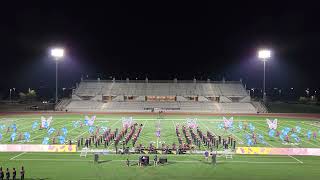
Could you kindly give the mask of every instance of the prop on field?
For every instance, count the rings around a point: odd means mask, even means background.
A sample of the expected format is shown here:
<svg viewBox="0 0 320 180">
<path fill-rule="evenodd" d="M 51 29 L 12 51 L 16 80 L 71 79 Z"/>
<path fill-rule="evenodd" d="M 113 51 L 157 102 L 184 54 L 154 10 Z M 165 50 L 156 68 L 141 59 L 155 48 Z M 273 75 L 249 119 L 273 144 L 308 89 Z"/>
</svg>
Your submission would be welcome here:
<svg viewBox="0 0 320 180">
<path fill-rule="evenodd" d="M 248 126 L 251 132 L 254 132 L 255 130 L 255 126 L 252 125 L 252 123 L 249 123 Z"/>
<path fill-rule="evenodd" d="M 307 136 L 308 140 L 310 140 L 312 135 L 312 134 L 311 130 L 308 130 L 307 132 Z"/>
<path fill-rule="evenodd" d="M 14 141 L 16 137 L 16 133 L 14 132 L 13 132 L 10 137 L 11 142 L 15 142 Z"/>
<path fill-rule="evenodd" d="M 301 140 L 296 133 L 292 133 L 294 134 L 291 134 L 291 138 L 294 140 L 296 141 L 294 142 L 298 142 L 297 143 L 301 141 Z"/>
<path fill-rule="evenodd" d="M 68 131 L 66 127 L 63 127 L 61 130 L 64 136 L 66 136 L 68 132 Z"/>
<path fill-rule="evenodd" d="M 43 142 L 42 140 L 42 144 L 43 144 L 47 145 L 49 141 L 49 137 L 44 137 Z"/>
<path fill-rule="evenodd" d="M 60 144 L 64 144 L 65 142 L 65 137 L 63 136 L 59 136 L 58 139 Z"/>
<path fill-rule="evenodd" d="M 187 125 L 187 127 L 190 128 L 194 129 L 198 127 L 197 122 L 197 118 L 188 118 L 186 119 L 187 123 L 186 121 Z"/>
<path fill-rule="evenodd" d="M 24 138 L 26 142 L 29 142 L 30 138 L 30 133 L 29 132 L 25 132 L 24 134 Z"/>
<path fill-rule="evenodd" d="M 122 124 L 123 128 L 127 128 L 134 124 L 133 119 L 132 117 L 122 117 Z"/>
<path fill-rule="evenodd" d="M 85 116 L 84 124 L 87 126 L 93 126 L 94 124 L 94 122 L 96 118 L 95 114 L 94 117 L 93 115 L 90 119 L 88 116 Z"/>
<path fill-rule="evenodd" d="M 224 128 L 227 130 L 227 129 L 232 128 L 233 124 L 233 117 L 232 117 L 229 119 L 228 119 L 225 117 L 223 117 L 224 124 Z"/>
<path fill-rule="evenodd" d="M 50 129 L 49 127 L 48 134 L 50 137 L 51 135 L 51 134 L 55 132 L 55 130 L 52 126 Z"/>
<path fill-rule="evenodd" d="M 34 121 L 32 125 L 32 131 L 36 130 L 38 126 L 38 122 L 36 121 Z"/>
<path fill-rule="evenodd" d="M 46 119 L 46 118 L 42 116 L 41 119 L 41 124 L 40 128 L 43 129 L 48 129 L 52 121 L 53 117 L 51 115 L 50 117 Z"/>
<path fill-rule="evenodd" d="M 270 129 L 268 133 L 268 134 L 270 138 L 274 138 L 275 136 L 276 131 L 274 129 Z"/>
<path fill-rule="evenodd" d="M 278 125 L 277 121 L 278 123 L 277 119 L 272 120 L 268 119 L 266 119 L 267 123 L 269 127 L 269 129 L 275 129 L 273 130 L 277 129 L 277 123 Z"/>
<path fill-rule="evenodd" d="M 80 121 L 74 121 L 72 122 L 73 128 L 76 128 L 80 127 Z"/>
</svg>

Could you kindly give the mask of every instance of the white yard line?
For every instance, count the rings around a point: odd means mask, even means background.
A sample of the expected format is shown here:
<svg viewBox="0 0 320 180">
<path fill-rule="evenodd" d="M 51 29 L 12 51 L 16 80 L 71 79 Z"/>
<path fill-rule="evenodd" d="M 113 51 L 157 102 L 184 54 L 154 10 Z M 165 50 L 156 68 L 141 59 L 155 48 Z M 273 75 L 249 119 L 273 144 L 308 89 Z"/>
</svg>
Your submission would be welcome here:
<svg viewBox="0 0 320 180">
<path fill-rule="evenodd" d="M 12 160 L 13 160 L 18 157 L 22 155 L 27 153 L 28 152 L 23 152 L 9 159 Z"/>
<path fill-rule="evenodd" d="M 304 163 L 300 160 L 290 155 L 287 155 L 290 157 L 302 164 Z"/>
</svg>

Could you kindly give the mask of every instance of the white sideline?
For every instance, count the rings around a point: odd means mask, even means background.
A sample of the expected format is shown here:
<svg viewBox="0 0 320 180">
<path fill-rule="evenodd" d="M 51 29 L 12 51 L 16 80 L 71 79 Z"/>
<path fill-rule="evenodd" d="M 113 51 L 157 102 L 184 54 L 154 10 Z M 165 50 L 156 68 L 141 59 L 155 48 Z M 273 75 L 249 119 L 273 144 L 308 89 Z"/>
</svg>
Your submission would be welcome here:
<svg viewBox="0 0 320 180">
<path fill-rule="evenodd" d="M 27 153 L 28 152 L 23 152 L 9 159 L 12 160 L 13 160 L 18 157 L 22 155 Z"/>
<path fill-rule="evenodd" d="M 300 162 L 284 162 L 286 161 L 280 162 L 279 161 L 273 162 L 259 162 L 241 161 L 217 161 L 217 163 L 240 163 L 257 164 L 300 164 Z M 61 161 L 78 162 L 93 162 L 93 160 L 89 160 L 75 159 L 13 159 L 11 160 L 18 161 Z M 169 162 L 187 163 L 203 163 L 203 161 L 196 161 L 188 160 L 182 161 L 176 160 L 172 160 Z M 124 162 L 127 160 L 110 160 L 110 162 Z M 138 161 L 136 160 L 130 160 L 133 161 Z"/>
</svg>

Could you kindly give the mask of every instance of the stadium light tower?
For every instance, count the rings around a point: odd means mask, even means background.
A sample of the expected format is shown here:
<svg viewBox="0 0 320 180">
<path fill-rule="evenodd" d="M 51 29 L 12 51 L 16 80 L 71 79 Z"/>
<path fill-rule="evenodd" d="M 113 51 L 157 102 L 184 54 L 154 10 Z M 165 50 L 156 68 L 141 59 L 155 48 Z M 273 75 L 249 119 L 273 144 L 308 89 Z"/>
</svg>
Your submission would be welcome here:
<svg viewBox="0 0 320 180">
<path fill-rule="evenodd" d="M 271 56 L 271 51 L 267 49 L 262 49 L 258 51 L 258 58 L 263 61 L 264 67 L 263 85 L 263 101 L 267 100 L 266 99 L 265 83 L 265 68 L 266 62 Z"/>
<path fill-rule="evenodd" d="M 56 63 L 56 87 L 55 100 L 55 104 L 57 104 L 58 100 L 58 63 L 64 56 L 64 49 L 62 48 L 52 48 L 51 51 L 51 55 L 54 59 Z"/>
</svg>

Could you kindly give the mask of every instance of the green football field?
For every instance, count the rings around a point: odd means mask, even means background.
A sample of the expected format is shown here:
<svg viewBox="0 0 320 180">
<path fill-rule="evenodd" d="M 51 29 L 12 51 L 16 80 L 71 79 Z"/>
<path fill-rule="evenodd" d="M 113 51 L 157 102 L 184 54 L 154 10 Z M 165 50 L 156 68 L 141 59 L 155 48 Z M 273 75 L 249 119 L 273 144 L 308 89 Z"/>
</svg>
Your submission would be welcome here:
<svg viewBox="0 0 320 180">
<path fill-rule="evenodd" d="M 317 179 L 320 175 L 320 157 L 310 156 L 285 156 L 257 155 L 233 155 L 232 159 L 227 159 L 223 156 L 219 156 L 216 167 L 209 162 L 205 161 L 203 155 L 190 154 L 180 155 L 158 155 L 168 157 L 168 163 L 157 167 L 150 166 L 146 167 L 137 167 L 138 155 L 122 155 L 108 154 L 100 156 L 100 161 L 97 165 L 93 163 L 93 155 L 89 153 L 87 157 L 80 157 L 80 152 L 74 153 L 26 153 L 2 152 L 0 155 L 0 166 L 4 168 L 19 168 L 23 165 L 26 169 L 26 175 L 27 179 L 300 179 Z M 198 127 L 204 132 L 210 131 L 214 134 L 224 137 L 232 136 L 236 139 L 237 147 L 246 146 L 245 134 L 251 134 L 249 129 L 244 130 L 238 127 L 239 122 L 246 124 L 251 123 L 255 128 L 255 133 L 260 134 L 264 137 L 265 143 L 263 144 L 259 142 L 252 146 L 263 147 L 293 147 L 320 148 L 320 136 L 316 139 L 312 138 L 308 139 L 306 134 L 309 130 L 313 132 L 319 132 L 320 128 L 320 121 L 314 120 L 278 117 L 278 129 L 280 130 L 286 127 L 293 128 L 297 126 L 301 126 L 301 131 L 299 135 L 301 142 L 284 143 L 277 137 L 271 138 L 268 134 L 268 126 L 266 122 L 266 117 L 240 116 L 234 116 L 234 130 L 226 130 L 219 128 L 219 124 L 222 123 L 222 116 L 172 115 L 166 115 L 162 117 L 158 117 L 158 115 L 104 115 L 98 114 L 95 122 L 95 126 L 109 128 L 113 130 L 122 128 L 122 117 L 127 117 L 132 116 L 135 122 L 139 124 L 143 124 L 143 128 L 136 144 L 139 144 L 159 146 L 163 143 L 171 145 L 173 143 L 179 144 L 175 131 L 176 125 L 186 125 L 186 118 L 196 118 Z M 36 121 L 40 122 L 41 113 L 31 115 L 16 115 L 0 116 L 0 126 L 9 127 L 15 123 L 17 127 L 17 134 L 26 132 L 30 132 L 30 142 L 25 142 L 16 138 L 14 142 L 10 141 L 12 130 L 7 133 L 7 128 L 0 130 L 2 136 L 0 144 L 41 144 L 44 137 L 50 137 L 49 144 L 56 133 L 49 136 L 46 130 L 32 129 L 32 124 Z M 65 139 L 70 140 L 74 143 L 81 137 L 85 138 L 91 136 L 87 127 L 74 127 L 74 121 L 84 121 L 84 114 L 65 114 L 63 115 L 53 115 L 52 127 L 58 130 L 64 127 L 69 129 Z M 161 135 L 158 139 L 154 133 L 159 126 L 161 129 Z M 126 158 L 130 159 L 130 167 L 126 167 L 125 162 Z M 112 150 L 115 148 L 112 143 L 107 149 Z M 203 145 L 199 149 L 204 150 L 208 148 Z M 105 147 L 101 144 L 97 149 L 102 149 Z M 150 155 L 151 163 L 152 164 L 153 155 Z M 128 146 L 132 147 L 130 142 Z M 77 149 L 81 150 L 82 146 Z"/>
<path fill-rule="evenodd" d="M 298 143 L 291 139 L 292 142 L 288 143 L 284 143 L 277 137 L 269 137 L 268 132 L 269 128 L 266 122 L 266 117 L 238 116 L 234 116 L 234 130 L 227 130 L 219 128 L 219 124 L 223 123 L 222 116 L 203 116 L 169 115 L 158 118 L 158 115 L 131 115 L 135 123 L 143 124 L 141 133 L 136 144 L 142 144 L 146 146 L 152 143 L 155 146 L 159 146 L 162 144 L 167 144 L 171 146 L 174 143 L 178 144 L 178 140 L 175 132 L 175 128 L 178 124 L 179 126 L 180 133 L 182 133 L 182 125 L 186 125 L 186 118 L 197 118 L 196 122 L 200 130 L 201 130 L 205 133 L 208 131 L 215 135 L 219 135 L 226 138 L 231 136 L 237 141 L 237 147 L 242 146 L 246 146 L 245 134 L 252 134 L 248 127 L 245 131 L 244 127 L 241 130 L 238 126 L 239 122 L 243 124 L 252 124 L 255 128 L 255 134 L 261 134 L 264 138 L 264 143 L 258 143 L 253 146 L 272 147 L 301 147 L 320 148 L 320 137 L 317 139 L 312 138 L 308 139 L 307 134 L 308 131 L 320 133 L 320 120 L 311 120 L 288 118 L 278 118 L 278 130 L 280 131 L 286 127 L 289 128 L 301 127 L 301 131 L 299 134 L 301 141 Z M 47 130 L 39 130 L 39 128 L 32 130 L 32 125 L 36 120 L 40 125 L 40 119 L 41 115 L 20 115 L 0 116 L 0 123 L 4 128 L 0 132 L 2 135 L 1 144 L 11 144 L 10 138 L 12 133 L 11 128 L 8 133 L 6 129 L 16 123 L 17 131 L 14 144 L 28 143 L 29 144 L 41 144 L 44 137 L 49 137 L 49 144 L 51 144 L 53 137 L 57 136 L 58 131 L 65 127 L 68 131 L 66 136 L 66 140 L 71 140 L 74 144 L 81 137 L 86 138 L 91 136 L 87 126 L 79 127 L 74 126 L 74 121 L 84 121 L 84 115 L 76 114 L 78 115 L 53 115 L 53 120 L 50 126 L 54 128 L 56 131 L 49 136 Z M 94 126 L 101 127 L 106 127 L 113 131 L 117 128 L 121 131 L 122 125 L 122 117 L 129 117 L 130 115 L 97 115 Z M 29 142 L 25 142 L 23 136 L 25 132 L 30 132 L 30 138 Z M 156 137 L 155 132 L 159 126 L 161 130 L 161 134 L 160 139 Z M 114 146 L 110 145 L 108 148 L 109 150 L 114 149 Z M 205 145 L 200 147 L 202 150 L 206 149 Z M 127 144 L 132 147 L 132 142 Z M 103 149 L 103 144 L 99 146 Z M 22 138 L 19 140 L 20 133 Z M 49 115 L 44 116 L 49 118 Z M 185 141 L 184 137 L 181 138 Z"/>
</svg>

